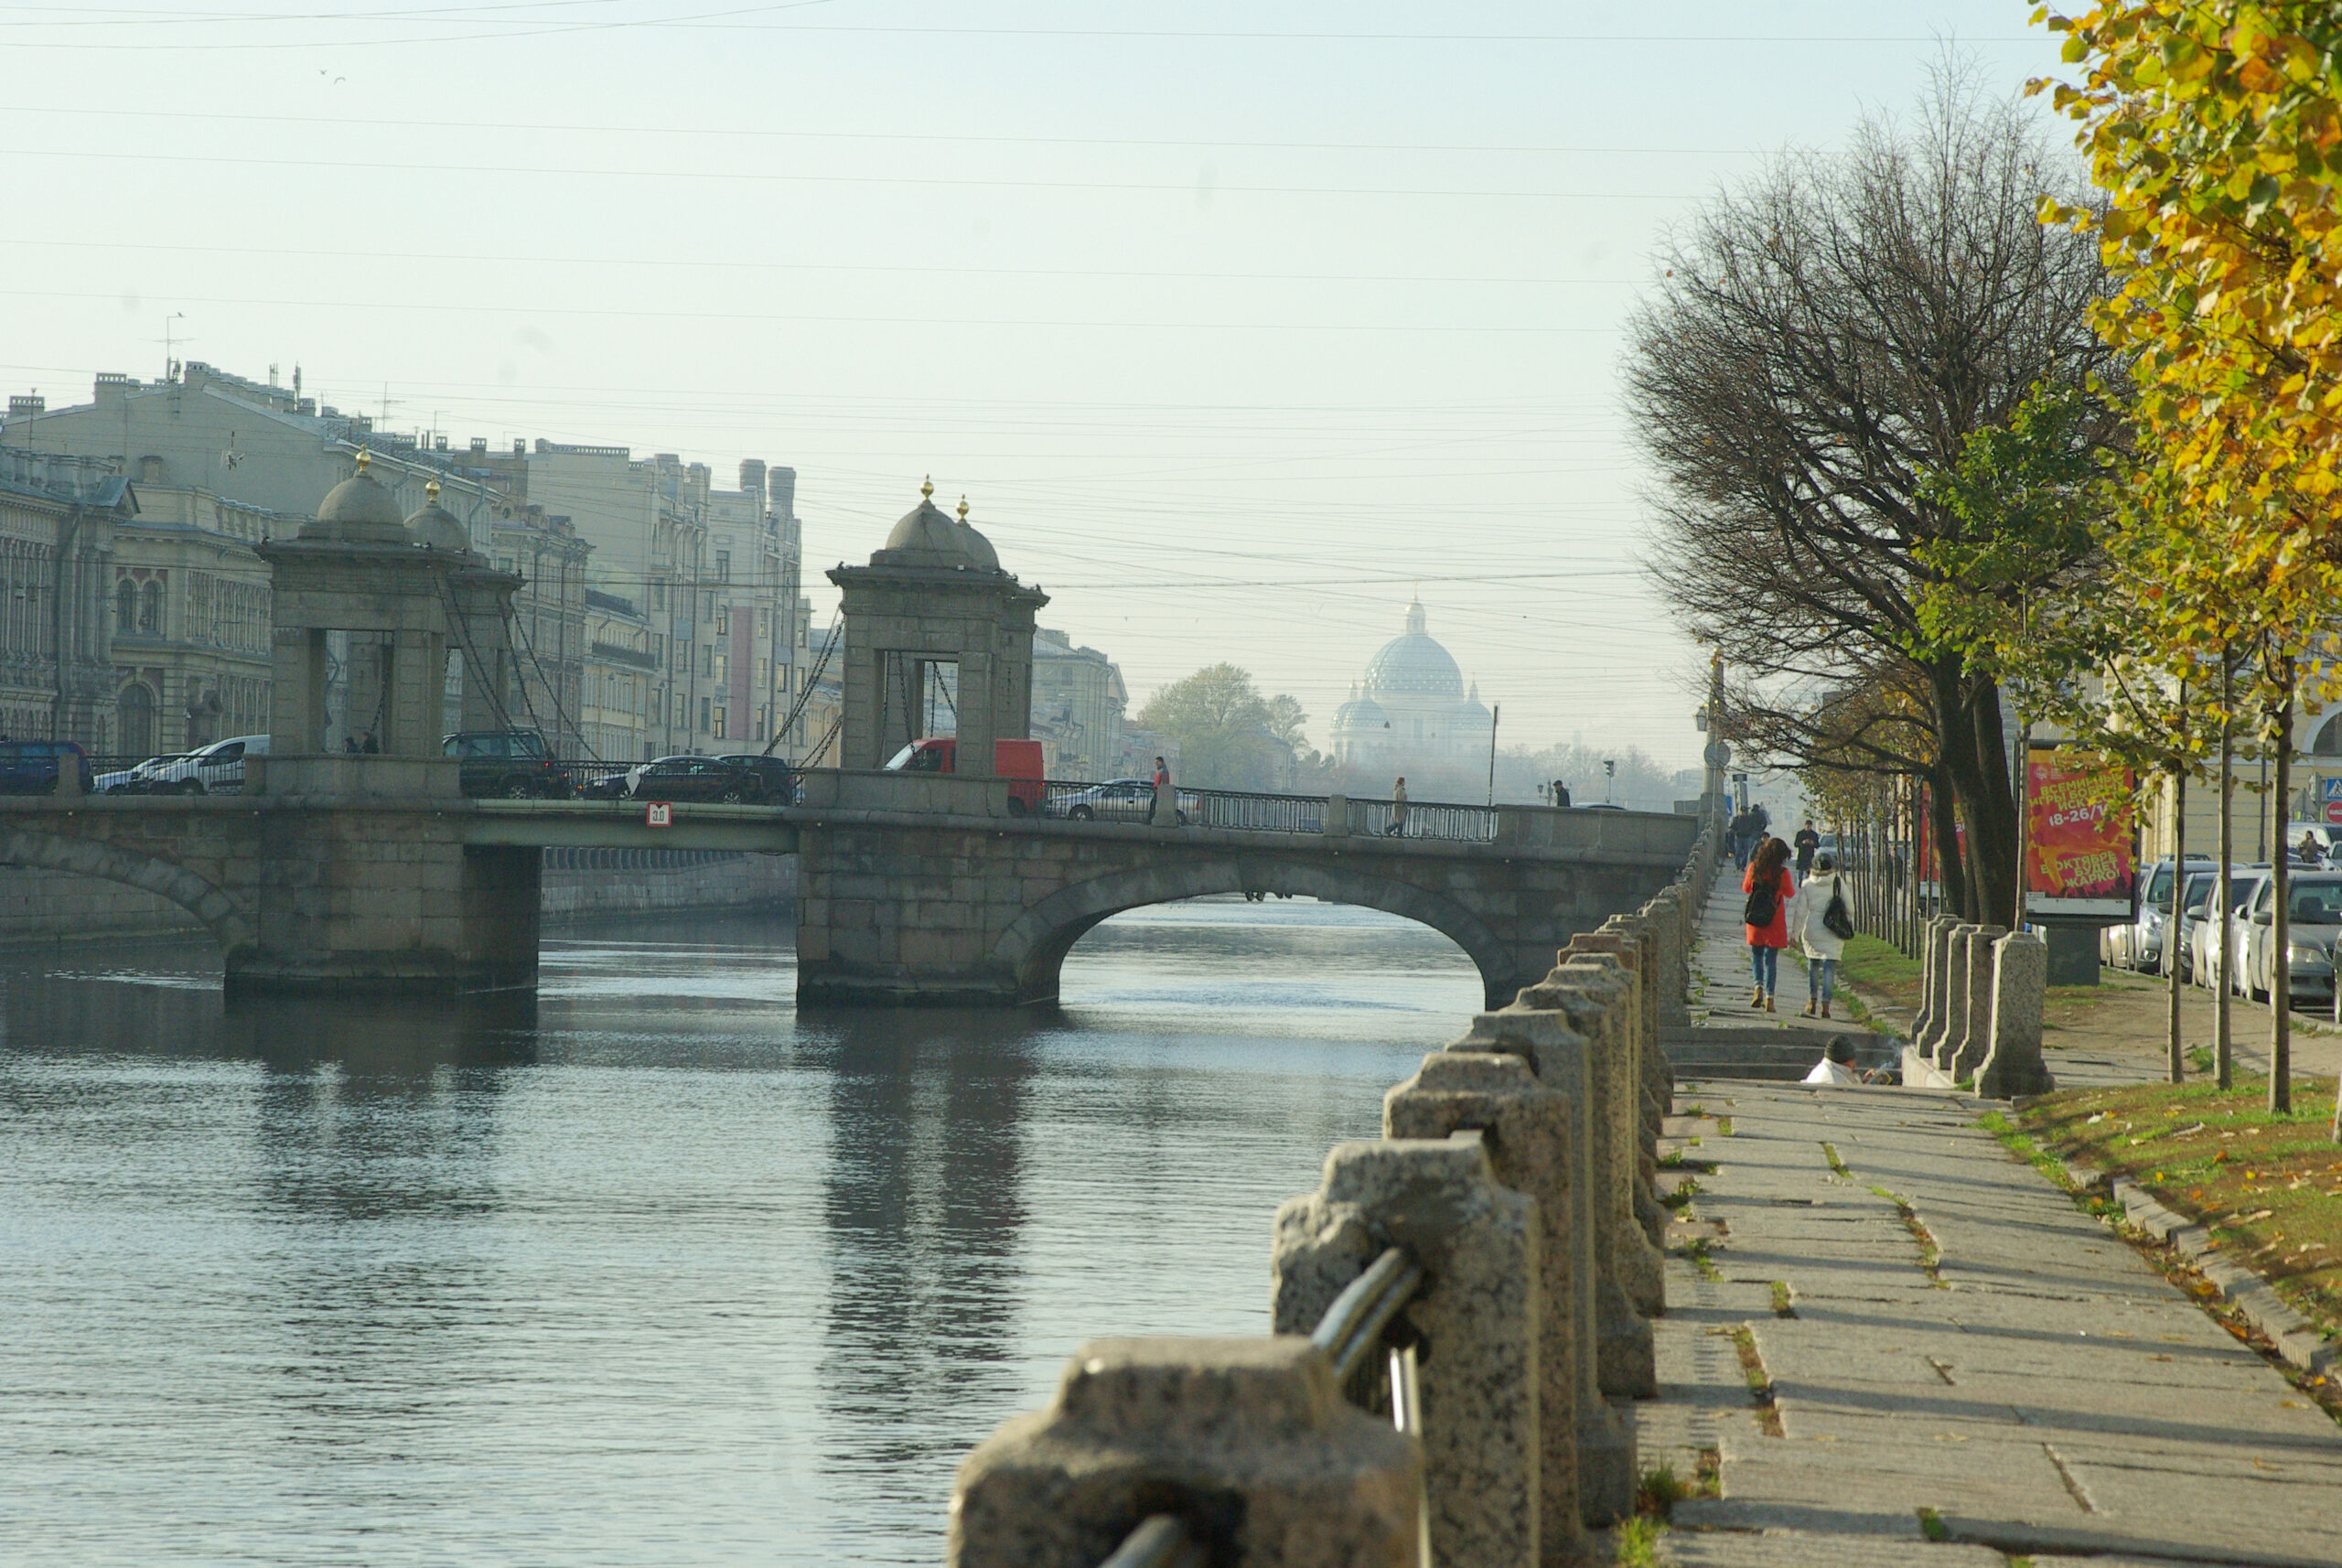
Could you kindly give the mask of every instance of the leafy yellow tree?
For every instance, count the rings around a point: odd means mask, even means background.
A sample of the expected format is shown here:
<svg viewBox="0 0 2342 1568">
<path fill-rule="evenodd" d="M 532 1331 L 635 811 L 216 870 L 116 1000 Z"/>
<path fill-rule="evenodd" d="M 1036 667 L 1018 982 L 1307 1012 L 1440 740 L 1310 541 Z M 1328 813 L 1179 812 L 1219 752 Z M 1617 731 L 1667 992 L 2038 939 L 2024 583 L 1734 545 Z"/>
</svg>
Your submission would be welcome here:
<svg viewBox="0 0 2342 1568">
<path fill-rule="evenodd" d="M 2132 358 L 2145 466 L 2161 498 L 2172 571 L 2160 618 L 2174 640 L 2223 656 L 2240 642 L 2254 651 L 2261 728 L 2275 746 L 2280 800 L 2283 800 L 2294 703 L 2342 687 L 2316 639 L 2342 567 L 2342 6 L 2209 0 L 2105 0 L 2073 16 L 2035 14 L 2067 37 L 2065 59 L 2084 67 L 2079 85 L 2056 84 L 2055 102 L 2074 120 L 2106 204 L 2101 213 L 2047 204 L 2047 218 L 2099 229 L 2102 257 L 2120 285 L 2096 314 L 2100 333 Z M 2271 1106 L 2289 1109 L 2285 978 L 2287 880 L 2283 854 L 2276 860 Z"/>
</svg>

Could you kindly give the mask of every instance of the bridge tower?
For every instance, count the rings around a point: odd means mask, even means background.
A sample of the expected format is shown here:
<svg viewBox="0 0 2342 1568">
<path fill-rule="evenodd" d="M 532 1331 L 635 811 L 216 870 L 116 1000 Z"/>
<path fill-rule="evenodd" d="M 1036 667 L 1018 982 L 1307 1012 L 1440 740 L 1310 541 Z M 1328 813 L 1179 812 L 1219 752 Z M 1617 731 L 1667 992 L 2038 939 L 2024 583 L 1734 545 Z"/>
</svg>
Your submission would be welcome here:
<svg viewBox="0 0 2342 1568">
<path fill-rule="evenodd" d="M 990 774 L 994 740 L 1028 737 L 1035 618 L 1048 596 L 1004 570 L 991 543 L 967 521 L 964 499 L 956 520 L 933 506 L 931 482 L 922 484 L 919 506 L 901 519 L 865 566 L 839 565 L 826 575 L 843 592 L 843 714 L 840 766 L 849 769 L 876 769 L 905 744 L 949 722 L 958 740 L 957 772 Z M 940 665 L 955 668 L 957 678 L 947 686 L 940 679 Z"/>
<path fill-rule="evenodd" d="M 535 980 L 541 853 L 535 846 L 466 845 L 459 819 L 460 762 L 441 756 L 451 657 L 462 660 L 464 724 L 506 728 L 512 680 L 510 602 L 521 578 L 489 568 L 460 522 L 433 502 L 404 520 L 389 490 L 367 474 L 368 454 L 360 453 L 355 475 L 331 490 L 294 538 L 258 547 L 272 569 L 275 667 L 270 755 L 247 764 L 247 788 L 280 809 L 236 875 L 252 888 L 251 940 L 227 955 L 231 985 L 259 989 L 472 988 L 531 983 Z"/>
</svg>

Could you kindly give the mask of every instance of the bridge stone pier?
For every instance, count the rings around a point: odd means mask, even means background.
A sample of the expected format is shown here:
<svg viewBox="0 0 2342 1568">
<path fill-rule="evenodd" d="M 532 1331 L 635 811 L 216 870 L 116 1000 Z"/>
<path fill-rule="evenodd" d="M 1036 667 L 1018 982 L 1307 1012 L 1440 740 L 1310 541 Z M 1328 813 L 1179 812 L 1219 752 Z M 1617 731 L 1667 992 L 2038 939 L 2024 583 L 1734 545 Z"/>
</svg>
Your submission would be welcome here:
<svg viewBox="0 0 2342 1568">
<path fill-rule="evenodd" d="M 1083 935 L 1116 913 L 1148 905 L 1231 892 L 1301 896 L 1387 910 L 1442 931 L 1473 958 L 1493 1007 L 1544 975 L 1572 937 L 1639 906 L 1678 875 L 1698 825 L 1689 817 L 1499 808 L 1483 811 L 1484 839 L 1071 822 L 1012 814 L 1004 780 L 843 773 L 809 777 L 804 805 L 790 813 L 800 832 L 799 999 L 812 1004 L 1010 1005 L 1054 1001 L 1063 960 Z"/>
</svg>

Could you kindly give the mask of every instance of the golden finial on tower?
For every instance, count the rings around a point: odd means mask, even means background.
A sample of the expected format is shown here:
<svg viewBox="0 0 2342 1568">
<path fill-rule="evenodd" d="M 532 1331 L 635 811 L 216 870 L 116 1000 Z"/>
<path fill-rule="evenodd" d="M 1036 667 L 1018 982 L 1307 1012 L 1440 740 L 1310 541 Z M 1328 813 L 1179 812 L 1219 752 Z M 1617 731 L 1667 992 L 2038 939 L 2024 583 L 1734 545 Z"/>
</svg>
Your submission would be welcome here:
<svg viewBox="0 0 2342 1568">
<path fill-rule="evenodd" d="M 437 479 L 435 476 L 426 483 L 425 491 L 429 503 L 435 506 L 442 489 Z"/>
<path fill-rule="evenodd" d="M 371 449 L 361 447 L 355 459 L 355 464 L 358 475 L 363 478 L 371 459 Z"/>
<path fill-rule="evenodd" d="M 963 493 L 957 509 L 957 514 L 961 521 L 964 523 L 970 509 L 968 501 Z"/>
<path fill-rule="evenodd" d="M 923 500 L 930 500 L 934 490 L 929 475 L 923 481 L 920 491 Z"/>
</svg>

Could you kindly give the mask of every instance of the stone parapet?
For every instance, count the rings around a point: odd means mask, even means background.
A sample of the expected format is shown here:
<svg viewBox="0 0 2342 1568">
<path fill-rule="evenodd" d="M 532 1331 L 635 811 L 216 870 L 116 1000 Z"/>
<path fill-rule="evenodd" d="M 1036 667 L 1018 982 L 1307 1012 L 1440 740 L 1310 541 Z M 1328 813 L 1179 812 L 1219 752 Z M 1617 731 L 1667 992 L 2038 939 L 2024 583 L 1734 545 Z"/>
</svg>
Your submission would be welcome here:
<svg viewBox="0 0 2342 1568">
<path fill-rule="evenodd" d="M 1085 1343 L 1067 1365 L 1050 1408 L 1010 1420 L 961 1464 L 951 1503 L 946 1560 L 956 1568 L 1096 1568 L 1144 1518 L 1167 1513 L 1180 1520 L 1211 1560 L 1252 1568 L 1415 1568 L 1423 1468 L 1416 1444 L 1341 1398 L 1329 1360 L 1303 1336 L 1268 1338 L 1101 1339 Z"/>
<path fill-rule="evenodd" d="M 1441 1139 L 1461 1131 L 1479 1131 L 1498 1181 L 1536 1200 L 1540 1273 L 1538 1347 L 1542 1559 L 1550 1565 L 1584 1563 L 1589 1550 L 1582 1528 L 1576 1444 L 1578 1359 L 1572 1218 L 1575 1198 L 1571 1181 L 1570 1122 L 1578 1110 L 1562 1091 L 1542 1082 L 1531 1061 L 1520 1055 L 1467 1049 L 1468 1039 L 1425 1057 L 1416 1075 L 1384 1095 L 1383 1134 L 1388 1139 Z"/>
<path fill-rule="evenodd" d="M 1388 1247 L 1404 1248 L 1428 1273 L 1423 1287 L 1402 1311 L 1410 1331 L 1434 1348 L 1422 1365 L 1424 1480 L 1434 1562 L 1531 1568 L 1540 1563 L 1541 1475 L 1540 1405 L 1541 1226 L 1534 1198 L 1500 1185 L 1477 1132 L 1435 1141 L 1391 1140 L 1339 1144 L 1327 1156 L 1320 1189 L 1281 1207 L 1274 1227 L 1273 1318 L 1281 1335 L 1312 1330 L 1338 1294 Z"/>
</svg>

